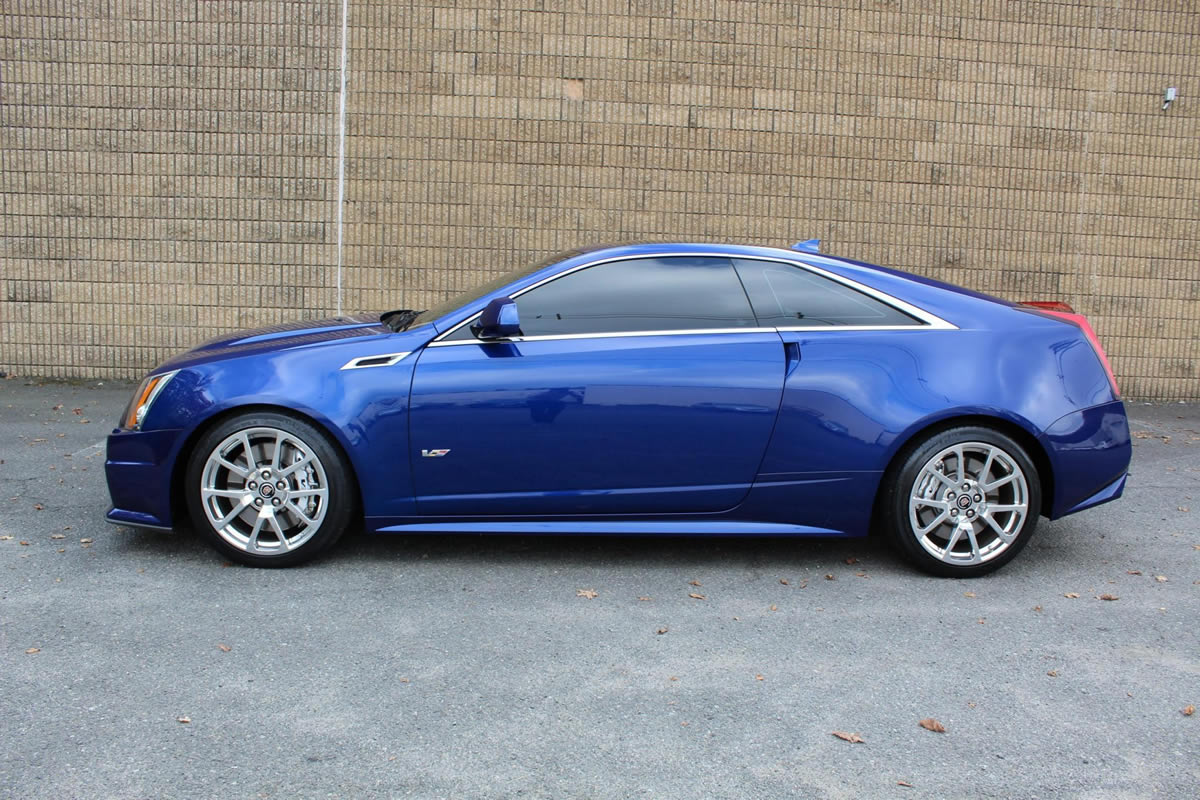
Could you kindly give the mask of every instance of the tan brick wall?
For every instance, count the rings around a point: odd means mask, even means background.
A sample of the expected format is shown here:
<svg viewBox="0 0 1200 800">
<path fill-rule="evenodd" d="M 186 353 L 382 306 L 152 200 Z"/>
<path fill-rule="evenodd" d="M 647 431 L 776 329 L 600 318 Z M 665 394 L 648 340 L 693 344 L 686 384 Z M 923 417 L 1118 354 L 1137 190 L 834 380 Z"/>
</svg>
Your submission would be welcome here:
<svg viewBox="0 0 1200 800">
<path fill-rule="evenodd" d="M 345 309 L 425 306 L 494 272 L 577 244 L 635 239 L 733 240 L 774 245 L 820 236 L 827 251 L 903 268 L 1018 299 L 1065 299 L 1093 319 L 1128 397 L 1200 399 L 1200 8 L 1189 0 L 1132 4 L 870 0 L 836 3 L 602 0 L 451 3 L 350 0 L 343 299 Z M 2 201 L 0 368 L 52 376 L 136 376 L 172 352 L 221 330 L 331 313 L 337 304 L 336 221 L 340 1 L 5 0 L 0 9 L 0 197 Z M 1160 93 L 1176 85 L 1180 99 L 1164 113 Z"/>
</svg>

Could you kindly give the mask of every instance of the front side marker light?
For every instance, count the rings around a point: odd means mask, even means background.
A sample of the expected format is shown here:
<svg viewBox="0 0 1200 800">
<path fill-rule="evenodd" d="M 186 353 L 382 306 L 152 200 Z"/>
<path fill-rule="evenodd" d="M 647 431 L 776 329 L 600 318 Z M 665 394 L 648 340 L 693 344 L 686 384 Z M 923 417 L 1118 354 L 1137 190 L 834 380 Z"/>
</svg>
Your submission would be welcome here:
<svg viewBox="0 0 1200 800">
<path fill-rule="evenodd" d="M 143 382 L 130 406 L 125 423 L 126 428 L 135 430 L 140 429 L 145 417 L 155 400 L 170 381 L 179 371 L 175 371 L 149 376 Z"/>
</svg>

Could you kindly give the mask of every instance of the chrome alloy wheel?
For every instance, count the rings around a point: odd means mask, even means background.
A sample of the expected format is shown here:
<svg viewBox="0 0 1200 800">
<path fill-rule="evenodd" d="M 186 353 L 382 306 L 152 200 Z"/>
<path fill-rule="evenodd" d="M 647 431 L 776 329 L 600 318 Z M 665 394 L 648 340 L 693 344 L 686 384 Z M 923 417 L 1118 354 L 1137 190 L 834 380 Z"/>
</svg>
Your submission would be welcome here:
<svg viewBox="0 0 1200 800">
<path fill-rule="evenodd" d="M 233 433 L 219 443 L 209 454 L 201 475 L 200 497 L 203 510 L 214 531 L 231 546 L 250 554 L 268 556 L 282 554 L 300 547 L 320 529 L 329 507 L 329 485 L 324 467 L 312 448 L 295 435 L 273 427 L 253 427 Z"/>
<path fill-rule="evenodd" d="M 939 561 L 958 566 L 976 565 L 993 560 L 1010 547 L 1020 533 L 1029 512 L 1029 488 L 1025 474 L 1014 458 L 1002 448 L 985 442 L 969 441 L 948 446 L 928 460 L 917 474 L 909 498 L 909 517 L 913 532 L 922 548 Z"/>
</svg>

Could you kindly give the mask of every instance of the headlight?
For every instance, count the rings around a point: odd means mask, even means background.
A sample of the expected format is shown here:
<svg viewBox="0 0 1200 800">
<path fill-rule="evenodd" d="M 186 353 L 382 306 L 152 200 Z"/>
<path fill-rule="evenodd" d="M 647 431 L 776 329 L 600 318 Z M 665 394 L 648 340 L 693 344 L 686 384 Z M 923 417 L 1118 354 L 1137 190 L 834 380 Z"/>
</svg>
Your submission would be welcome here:
<svg viewBox="0 0 1200 800">
<path fill-rule="evenodd" d="M 179 370 L 148 376 L 142 383 L 129 406 L 123 426 L 128 429 L 139 430 L 147 413 L 157 397 Z"/>
</svg>

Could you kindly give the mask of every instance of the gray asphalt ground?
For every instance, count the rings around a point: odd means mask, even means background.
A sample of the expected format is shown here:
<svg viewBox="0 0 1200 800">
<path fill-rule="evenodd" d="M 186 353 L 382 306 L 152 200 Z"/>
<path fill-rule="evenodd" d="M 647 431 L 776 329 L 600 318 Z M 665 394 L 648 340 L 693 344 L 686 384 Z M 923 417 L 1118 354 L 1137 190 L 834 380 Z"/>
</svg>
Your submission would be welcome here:
<svg viewBox="0 0 1200 800">
<path fill-rule="evenodd" d="M 1130 405 L 1137 446 L 1130 488 L 1119 502 L 1042 526 L 1028 549 L 1001 573 L 971 582 L 928 578 L 905 567 L 878 541 L 350 536 L 319 563 L 272 572 L 231 566 L 187 532 L 159 533 L 107 526 L 102 442 L 134 388 L 125 384 L 38 384 L 11 378 L 0 387 L 0 796 L 27 798 L 375 798 L 725 798 L 1200 797 L 1200 716 L 1182 713 L 1200 699 L 1200 406 Z M 924 717 L 942 722 L 944 734 L 918 727 Z M 838 739 L 833 731 L 859 735 L 863 744 Z"/>
</svg>

